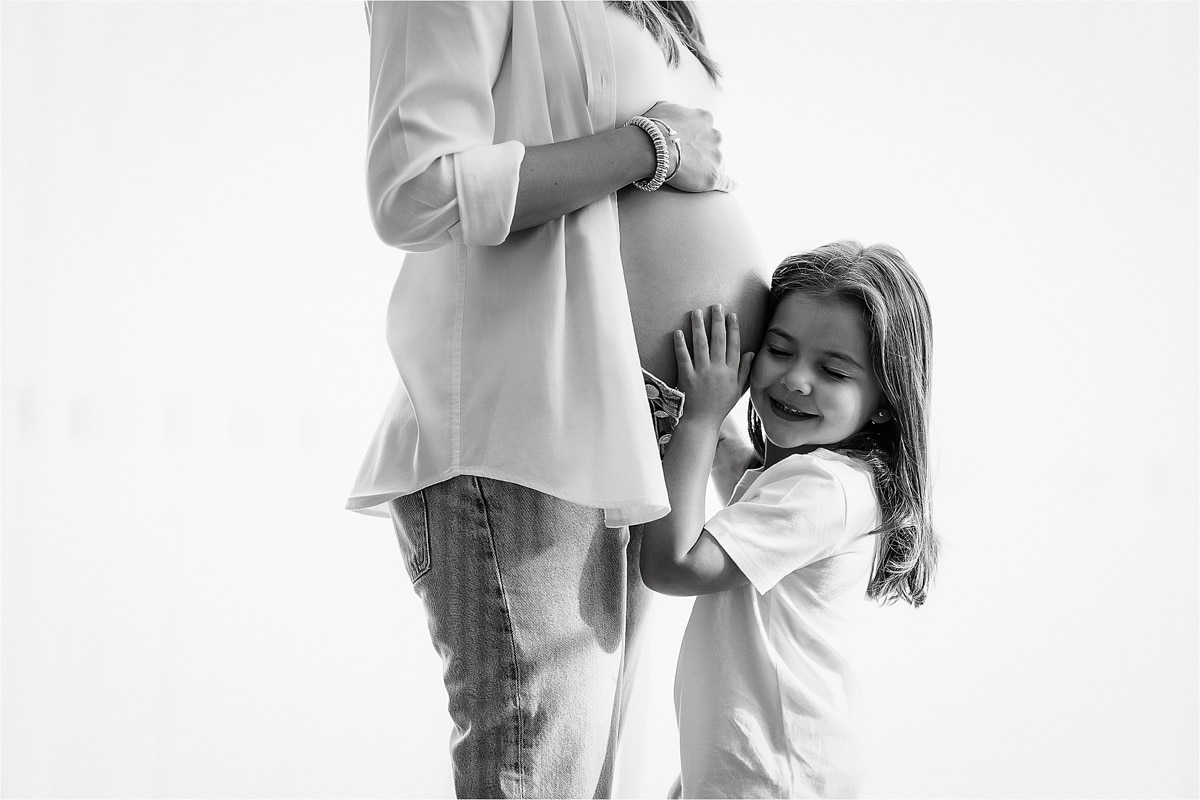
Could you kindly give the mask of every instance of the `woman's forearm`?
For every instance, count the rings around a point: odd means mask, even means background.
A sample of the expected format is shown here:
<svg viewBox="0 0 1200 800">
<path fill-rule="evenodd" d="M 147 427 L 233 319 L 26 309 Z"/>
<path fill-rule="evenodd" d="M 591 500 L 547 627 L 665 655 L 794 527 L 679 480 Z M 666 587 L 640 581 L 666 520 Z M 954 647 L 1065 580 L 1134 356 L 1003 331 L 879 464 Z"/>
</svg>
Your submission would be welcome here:
<svg viewBox="0 0 1200 800">
<path fill-rule="evenodd" d="M 523 230 L 563 216 L 608 195 L 633 182 L 653 175 L 656 165 L 653 143 L 645 132 L 635 127 L 619 127 L 612 130 L 572 140 L 526 148 L 521 168 L 511 231 Z"/>
</svg>

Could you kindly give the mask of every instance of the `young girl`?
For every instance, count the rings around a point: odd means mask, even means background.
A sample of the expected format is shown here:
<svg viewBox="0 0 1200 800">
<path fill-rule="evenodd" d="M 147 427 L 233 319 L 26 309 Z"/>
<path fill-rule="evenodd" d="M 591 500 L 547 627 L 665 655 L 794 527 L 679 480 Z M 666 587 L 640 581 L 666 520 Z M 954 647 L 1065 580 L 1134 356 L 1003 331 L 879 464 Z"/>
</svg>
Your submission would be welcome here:
<svg viewBox="0 0 1200 800">
<path fill-rule="evenodd" d="M 847 625 L 865 598 L 922 604 L 936 563 L 937 543 L 930 521 L 926 435 L 930 366 L 931 317 L 923 288 L 901 254 L 889 246 L 839 242 L 785 260 L 774 273 L 771 288 L 773 311 L 761 352 L 741 356 L 737 316 L 713 306 L 708 333 L 700 310 L 691 315 L 691 357 L 682 330 L 674 334 L 680 386 L 686 396 L 684 412 L 663 459 L 672 513 L 645 526 L 640 568 L 647 586 L 667 594 L 698 595 L 682 643 L 674 688 L 681 749 L 681 791 L 683 797 L 845 797 L 857 794 L 862 772 L 858 741 L 856 684 L 842 649 Z M 704 498 L 721 424 L 750 378 L 750 432 L 761 468 L 747 469 L 726 507 L 704 522 Z"/>
</svg>

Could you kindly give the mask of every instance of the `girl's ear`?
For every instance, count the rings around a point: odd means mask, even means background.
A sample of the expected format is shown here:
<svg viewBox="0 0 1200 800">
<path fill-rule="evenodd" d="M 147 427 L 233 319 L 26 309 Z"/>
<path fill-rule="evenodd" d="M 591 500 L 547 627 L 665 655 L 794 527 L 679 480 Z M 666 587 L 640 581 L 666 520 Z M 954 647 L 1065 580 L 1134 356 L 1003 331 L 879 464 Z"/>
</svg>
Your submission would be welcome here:
<svg viewBox="0 0 1200 800">
<path fill-rule="evenodd" d="M 886 406 L 882 406 L 871 415 L 870 420 L 871 424 L 883 424 L 893 419 L 893 415 L 890 409 Z"/>
</svg>

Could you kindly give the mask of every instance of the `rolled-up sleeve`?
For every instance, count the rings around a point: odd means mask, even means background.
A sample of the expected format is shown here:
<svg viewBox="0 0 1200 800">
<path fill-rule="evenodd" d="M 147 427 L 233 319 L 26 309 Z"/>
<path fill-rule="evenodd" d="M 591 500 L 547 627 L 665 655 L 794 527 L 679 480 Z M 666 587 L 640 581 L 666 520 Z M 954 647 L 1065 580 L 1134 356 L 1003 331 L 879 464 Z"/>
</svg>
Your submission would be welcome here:
<svg viewBox="0 0 1200 800">
<path fill-rule="evenodd" d="M 511 4 L 502 2 L 368 2 L 371 84 L 367 165 L 368 194 L 375 229 L 385 244 L 413 251 L 432 250 L 453 242 L 471 245 L 496 245 L 506 240 L 511 226 L 524 145 L 516 141 L 495 143 L 495 112 L 491 90 L 499 74 L 510 38 Z"/>
</svg>

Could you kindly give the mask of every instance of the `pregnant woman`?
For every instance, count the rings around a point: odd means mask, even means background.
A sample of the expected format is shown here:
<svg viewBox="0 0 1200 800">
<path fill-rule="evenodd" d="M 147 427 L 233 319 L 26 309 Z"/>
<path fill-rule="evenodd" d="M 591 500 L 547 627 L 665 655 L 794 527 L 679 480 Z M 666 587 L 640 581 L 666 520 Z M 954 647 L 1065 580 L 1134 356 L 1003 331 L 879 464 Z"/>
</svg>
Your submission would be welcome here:
<svg viewBox="0 0 1200 800">
<path fill-rule="evenodd" d="M 400 377 L 347 504 L 352 509 L 390 514 L 440 658 L 455 730 L 451 745 L 456 792 L 461 796 L 607 796 L 611 789 L 613 757 L 636 649 L 634 636 L 645 589 L 636 570 L 639 526 L 669 509 L 657 450 L 680 411 L 671 337 L 691 309 L 717 302 L 739 314 L 748 350 L 757 346 L 766 300 L 760 253 L 721 168 L 719 135 L 711 125 L 717 78 L 691 7 L 684 3 L 368 3 L 371 49 L 368 190 L 375 226 L 384 242 L 407 251 L 388 310 L 388 340 Z"/>
</svg>

